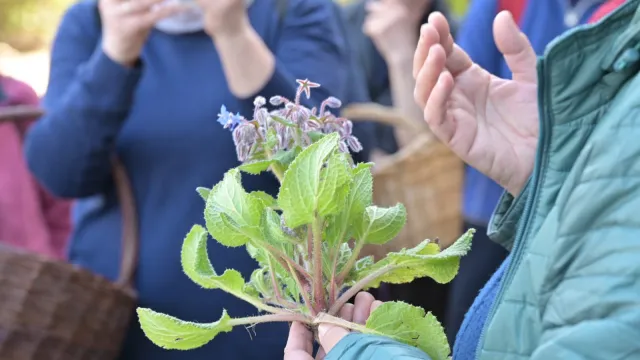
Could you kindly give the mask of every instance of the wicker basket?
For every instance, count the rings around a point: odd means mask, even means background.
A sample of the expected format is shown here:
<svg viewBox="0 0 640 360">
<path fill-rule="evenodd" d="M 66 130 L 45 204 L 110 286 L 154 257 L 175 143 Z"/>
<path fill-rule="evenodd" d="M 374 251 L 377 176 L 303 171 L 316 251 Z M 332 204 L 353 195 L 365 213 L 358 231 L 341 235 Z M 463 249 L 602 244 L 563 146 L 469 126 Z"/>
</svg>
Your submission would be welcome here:
<svg viewBox="0 0 640 360">
<path fill-rule="evenodd" d="M 112 360 L 119 356 L 121 346 L 135 308 L 137 297 L 132 285 L 137 259 L 138 238 L 137 221 L 131 188 L 123 166 L 117 161 L 113 161 L 114 177 L 123 214 L 123 255 L 121 260 L 120 277 L 116 283 L 73 265 L 6 247 L 0 247 L 0 360 Z M 17 121 L 35 115 L 33 109 L 22 108 L 6 109 L 0 109 L 0 121 Z"/>
<path fill-rule="evenodd" d="M 411 132 L 415 135 L 408 144 L 402 146 L 398 152 L 377 160 L 373 169 L 374 187 L 374 202 L 381 206 L 393 206 L 399 202 L 404 204 L 407 210 L 407 224 L 397 238 L 382 246 L 364 247 L 362 256 L 373 255 L 377 258 L 383 257 L 389 252 L 412 247 L 427 238 L 439 240 L 442 247 L 447 247 L 460 235 L 462 223 L 461 212 L 461 200 L 463 176 L 463 162 L 442 143 L 432 135 L 425 123 L 417 123 L 406 119 L 390 108 L 375 104 L 358 104 L 346 108 L 341 115 L 354 121 L 376 121 L 394 126 L 397 131 Z"/>
</svg>

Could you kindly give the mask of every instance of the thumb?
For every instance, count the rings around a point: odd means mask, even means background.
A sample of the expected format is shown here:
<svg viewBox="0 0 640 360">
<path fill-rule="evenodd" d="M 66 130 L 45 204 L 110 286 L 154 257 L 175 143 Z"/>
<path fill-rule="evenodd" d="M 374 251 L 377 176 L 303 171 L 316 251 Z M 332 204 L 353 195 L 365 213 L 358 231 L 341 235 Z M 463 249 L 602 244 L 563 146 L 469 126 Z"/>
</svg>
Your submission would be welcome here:
<svg viewBox="0 0 640 360">
<path fill-rule="evenodd" d="M 341 327 L 335 325 L 323 323 L 318 326 L 318 334 L 319 342 L 322 347 L 325 351 L 328 354 L 335 345 L 347 335 L 349 334 L 349 331 Z"/>
<path fill-rule="evenodd" d="M 520 31 L 511 13 L 507 11 L 502 11 L 495 17 L 493 28 L 495 42 L 499 50 L 504 56 L 505 60 L 513 75 L 513 79 L 519 81 L 535 83 L 537 79 L 536 65 L 537 57 L 526 35 Z"/>
</svg>

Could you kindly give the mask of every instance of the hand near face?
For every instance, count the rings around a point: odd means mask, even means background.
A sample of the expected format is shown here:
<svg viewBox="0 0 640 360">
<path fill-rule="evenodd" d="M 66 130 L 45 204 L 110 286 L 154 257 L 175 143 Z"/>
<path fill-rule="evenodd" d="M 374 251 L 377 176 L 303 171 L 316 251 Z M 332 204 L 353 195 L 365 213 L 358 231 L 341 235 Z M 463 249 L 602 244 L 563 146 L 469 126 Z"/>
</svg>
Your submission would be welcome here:
<svg viewBox="0 0 640 360">
<path fill-rule="evenodd" d="M 288 341 L 284 353 L 284 360 L 313 360 L 314 358 L 312 353 L 314 340 L 311 331 L 302 323 L 295 322 L 291 325 Z M 357 295 L 353 304 L 347 304 L 340 310 L 340 317 L 348 321 L 364 325 L 371 314 L 382 302 L 374 299 L 372 295 L 366 292 L 362 292 Z M 349 330 L 333 325 L 323 324 L 319 326 L 318 333 L 319 341 L 321 346 L 315 359 L 319 360 L 324 359 L 325 355 L 343 338 L 349 334 Z"/>
<path fill-rule="evenodd" d="M 125 66 L 132 66 L 138 59 L 150 32 L 157 22 L 182 10 L 181 6 L 177 4 L 164 4 L 164 0 L 99 0 L 98 4 L 102 25 L 102 44 L 105 54 L 114 61 Z"/>
<path fill-rule="evenodd" d="M 417 49 L 415 53 L 413 74 L 416 81 L 415 100 L 424 111 L 424 117 L 434 134 L 466 162 L 500 184 L 514 196 L 520 193 L 532 171 L 538 138 L 538 117 L 536 55 L 527 38 L 518 28 L 510 14 L 504 11 L 497 15 L 494 24 L 494 39 L 513 75 L 511 80 L 498 78 L 472 62 L 467 53 L 455 44 L 450 33 L 448 22 L 442 14 L 435 13 L 430 16 L 428 24 L 423 25 Z"/>
<path fill-rule="evenodd" d="M 204 12 L 205 20 L 205 31 L 213 38 L 220 36 L 231 35 L 237 34 L 249 26 L 249 21 L 247 13 L 247 0 L 197 0 L 197 2 Z"/>
<path fill-rule="evenodd" d="M 431 0 L 377 0 L 375 1 L 369 1 L 366 5 L 367 15 L 363 27 L 363 31 L 374 43 L 377 49 L 386 61 L 390 62 L 394 60 L 394 56 L 410 57 L 412 55 L 418 40 L 418 29 L 420 21 L 423 17 L 425 11 L 430 4 Z"/>
</svg>

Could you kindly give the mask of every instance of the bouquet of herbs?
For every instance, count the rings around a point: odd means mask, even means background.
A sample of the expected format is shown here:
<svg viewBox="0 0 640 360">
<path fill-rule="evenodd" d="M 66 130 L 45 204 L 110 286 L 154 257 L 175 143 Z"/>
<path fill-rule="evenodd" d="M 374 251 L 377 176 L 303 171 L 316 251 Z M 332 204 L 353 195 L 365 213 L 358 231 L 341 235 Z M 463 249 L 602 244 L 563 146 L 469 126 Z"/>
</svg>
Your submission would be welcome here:
<svg viewBox="0 0 640 360">
<path fill-rule="evenodd" d="M 201 188 L 196 189 L 206 202 L 204 213 L 206 227 L 195 224 L 184 240 L 181 257 L 184 272 L 194 282 L 207 289 L 219 289 L 253 305 L 261 313 L 251 317 L 233 318 L 224 310 L 219 320 L 213 323 L 188 322 L 144 308 L 137 310 L 142 329 L 150 340 L 163 348 L 187 350 L 202 346 L 221 333 L 228 332 L 236 326 L 252 326 L 259 323 L 300 321 L 315 330 L 320 323 L 332 323 L 364 333 L 387 336 L 422 349 L 434 360 L 449 358 L 450 350 L 442 327 L 432 314 L 403 302 L 388 302 L 377 308 L 364 326 L 335 317 L 343 305 L 359 291 L 377 287 L 382 283 L 407 283 L 417 278 L 430 277 L 441 283 L 450 282 L 457 272 L 460 257 L 469 250 L 473 229 L 469 231 L 443 252 L 436 242 L 426 240 L 414 248 L 389 254 L 377 262 L 371 257 L 360 257 L 360 251 L 365 244 L 383 245 L 396 237 L 405 224 L 406 212 L 402 203 L 385 209 L 372 204 L 372 176 L 370 163 L 354 164 L 349 151 L 358 152 L 362 147 L 353 134 L 351 121 L 334 116 L 328 108 L 338 109 L 342 104 L 334 97 L 327 98 L 319 108 L 309 109 L 300 104 L 301 96 L 309 98 L 311 89 L 320 85 L 304 80 L 298 80 L 299 85 L 295 100 L 275 96 L 268 101 L 276 110 L 267 110 L 265 98 L 257 97 L 252 121 L 221 108 L 218 122 L 232 131 L 240 166 L 228 171 L 222 180 L 211 189 Z M 243 246 L 260 266 L 247 280 L 233 268 L 217 273 L 207 256 L 209 236 L 228 248 Z M 261 191 L 247 192 L 242 187 L 241 172 L 250 176 L 267 171 L 273 173 L 281 183 L 277 199 Z"/>
</svg>

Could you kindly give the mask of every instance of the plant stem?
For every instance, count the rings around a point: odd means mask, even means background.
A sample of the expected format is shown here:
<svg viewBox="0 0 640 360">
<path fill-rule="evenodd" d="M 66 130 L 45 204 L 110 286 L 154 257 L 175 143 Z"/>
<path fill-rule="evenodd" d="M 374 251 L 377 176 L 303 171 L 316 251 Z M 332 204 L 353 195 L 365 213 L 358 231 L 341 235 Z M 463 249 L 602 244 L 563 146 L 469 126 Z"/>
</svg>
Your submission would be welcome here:
<svg viewBox="0 0 640 360">
<path fill-rule="evenodd" d="M 278 249 L 269 244 L 263 242 L 258 246 L 265 249 L 279 261 L 282 266 L 286 268 L 290 265 L 301 275 L 308 281 L 311 282 L 311 275 L 301 266 L 288 257 L 288 256 Z"/>
<path fill-rule="evenodd" d="M 297 273 L 293 268 L 291 264 L 287 264 L 296 284 L 305 304 L 309 310 L 311 314 L 315 316 L 316 312 L 308 296 L 308 294 L 306 290 L 300 281 L 300 280 Z"/>
<path fill-rule="evenodd" d="M 275 175 L 279 182 L 282 183 L 284 176 L 284 172 L 280 164 L 273 163 L 270 167 L 271 172 Z"/>
<path fill-rule="evenodd" d="M 281 294 L 280 287 L 277 281 L 276 276 L 275 269 L 273 265 L 272 258 L 272 256 L 267 256 L 268 265 L 271 278 L 272 285 L 274 289 L 274 294 L 276 298 L 276 300 L 282 300 L 283 298 Z"/>
<path fill-rule="evenodd" d="M 326 302 L 324 297 L 322 251 L 322 229 L 323 219 L 317 215 L 312 223 L 313 241 L 313 295 L 314 301 L 321 309 L 326 310 Z"/>
<path fill-rule="evenodd" d="M 376 331 L 366 328 L 366 326 L 351 322 L 331 315 L 326 313 L 320 313 L 313 319 L 312 324 L 317 325 L 324 323 L 332 324 L 338 326 L 345 328 L 363 333 L 377 333 Z"/>
<path fill-rule="evenodd" d="M 351 270 L 358 259 L 360 252 L 365 244 L 364 245 L 364 241 L 358 240 L 355 244 L 353 251 L 352 249 L 352 254 L 348 261 L 343 268 L 337 278 L 337 282 L 343 282 L 348 275 Z"/>
<path fill-rule="evenodd" d="M 363 278 L 351 287 L 342 295 L 338 299 L 330 308 L 328 314 L 335 316 L 340 310 L 349 300 L 370 283 L 379 277 L 397 268 L 396 266 L 391 265 L 387 265 L 372 273 Z"/>
<path fill-rule="evenodd" d="M 300 314 L 290 313 L 284 313 L 282 314 L 274 314 L 258 316 L 239 318 L 234 318 L 227 321 L 227 324 L 231 326 L 246 325 L 262 323 L 271 322 L 291 322 L 295 321 L 302 322 L 307 324 L 311 324 L 312 320 L 308 317 L 304 315 Z"/>
<path fill-rule="evenodd" d="M 289 313 L 289 312 L 281 308 L 274 307 L 263 303 L 258 299 L 242 293 L 231 293 L 235 296 L 239 298 L 252 305 L 258 309 L 275 314 Z"/>
</svg>

